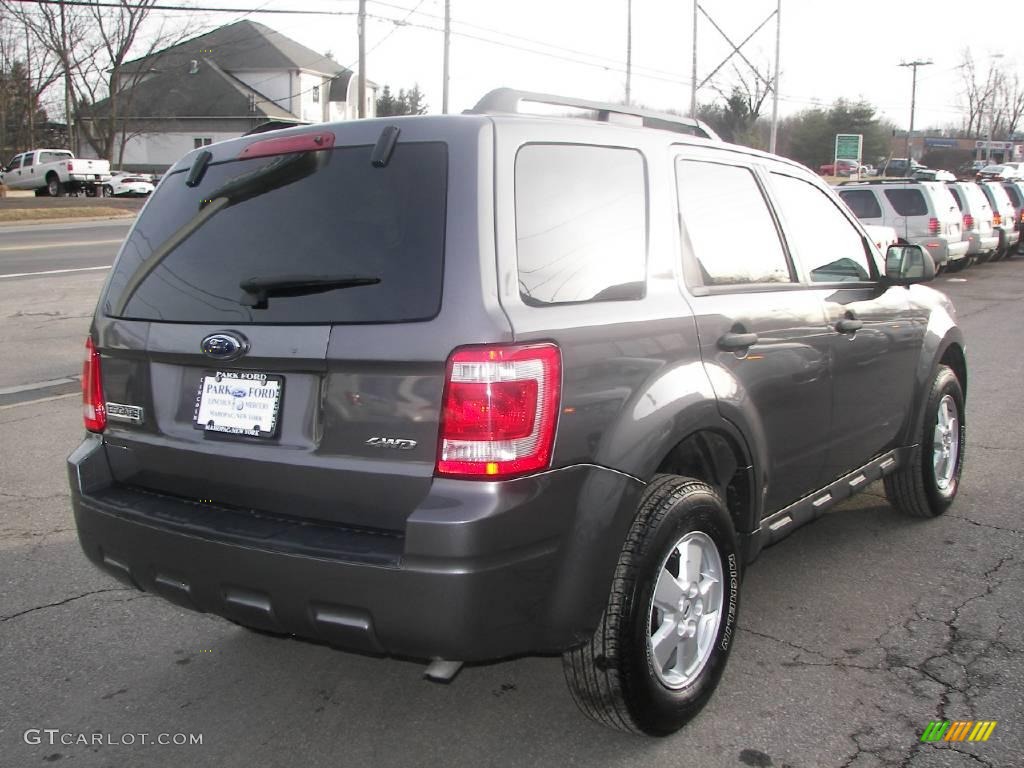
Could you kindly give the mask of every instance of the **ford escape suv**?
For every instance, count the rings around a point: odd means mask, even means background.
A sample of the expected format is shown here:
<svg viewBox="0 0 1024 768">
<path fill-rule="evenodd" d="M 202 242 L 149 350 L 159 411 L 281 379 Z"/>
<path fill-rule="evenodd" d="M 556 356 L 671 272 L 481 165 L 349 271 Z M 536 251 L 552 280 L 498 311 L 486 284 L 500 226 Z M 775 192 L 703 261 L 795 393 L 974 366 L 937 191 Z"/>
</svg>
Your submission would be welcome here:
<svg viewBox="0 0 1024 768">
<path fill-rule="evenodd" d="M 807 169 L 788 160 L 722 142 L 695 120 L 500 89 L 468 114 L 365 120 L 288 129 L 218 143 L 189 153 L 168 172 L 132 227 L 103 289 L 86 344 L 82 387 L 86 438 L 67 460 L 80 546 L 96 565 L 128 584 L 257 630 L 302 636 L 347 650 L 424 659 L 432 676 L 450 678 L 460 663 L 559 652 L 571 693 L 583 712 L 605 725 L 648 734 L 671 734 L 707 703 L 735 644 L 742 572 L 761 550 L 880 478 L 894 506 L 914 516 L 936 517 L 954 501 L 964 460 L 966 369 L 963 338 L 950 300 L 921 283 L 935 276 L 932 257 L 917 245 L 897 245 L 880 254 L 845 205 Z M 596 120 L 528 115 L 531 104 L 552 102 L 580 109 Z M 721 236 L 739 221 L 748 235 L 730 246 Z"/>
</svg>

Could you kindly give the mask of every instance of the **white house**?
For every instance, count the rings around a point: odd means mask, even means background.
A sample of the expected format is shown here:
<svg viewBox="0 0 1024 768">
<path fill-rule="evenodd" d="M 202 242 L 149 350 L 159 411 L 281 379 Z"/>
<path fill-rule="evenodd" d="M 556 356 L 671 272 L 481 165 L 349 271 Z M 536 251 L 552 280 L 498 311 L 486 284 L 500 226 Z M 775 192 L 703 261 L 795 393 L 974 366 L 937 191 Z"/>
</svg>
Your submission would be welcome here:
<svg viewBox="0 0 1024 768">
<path fill-rule="evenodd" d="M 193 148 L 241 135 L 265 123 L 300 124 L 357 118 L 358 77 L 350 70 L 260 23 L 243 20 L 123 65 L 118 123 L 122 127 L 113 154 L 114 165 L 131 170 L 164 170 Z M 374 116 L 378 86 L 368 80 L 366 90 L 366 116 Z M 82 133 L 78 144 L 82 157 L 97 156 Z M 108 99 L 95 104 L 92 112 L 102 116 L 109 107 Z"/>
</svg>

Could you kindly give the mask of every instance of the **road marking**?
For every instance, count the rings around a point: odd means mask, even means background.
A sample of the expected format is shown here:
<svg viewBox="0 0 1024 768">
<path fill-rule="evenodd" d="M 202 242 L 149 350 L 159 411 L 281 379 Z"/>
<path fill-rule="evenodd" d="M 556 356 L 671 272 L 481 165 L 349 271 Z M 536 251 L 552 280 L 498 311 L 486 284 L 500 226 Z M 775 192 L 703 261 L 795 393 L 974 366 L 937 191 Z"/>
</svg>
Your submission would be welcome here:
<svg viewBox="0 0 1024 768">
<path fill-rule="evenodd" d="M 8 410 L 13 408 L 45 402 L 74 397 L 81 397 L 81 393 L 77 392 L 73 392 L 65 394 L 42 398 L 34 399 L 6 405 L 0 405 L 0 411 Z"/>
<path fill-rule="evenodd" d="M 12 394 L 39 389 L 43 389 L 79 381 L 80 377 L 63 377 L 56 379 L 3 388 L 0 388 L 0 396 Z"/>
<path fill-rule="evenodd" d="M 96 267 L 74 268 L 22 273 L 0 274 L 0 279 L 17 278 L 24 277 L 48 275 L 71 273 L 87 271 L 103 270 L 107 270 L 111 268 L 110 266 L 94 266 Z"/>
<path fill-rule="evenodd" d="M 8 246 L 0 247 L 0 252 L 31 250 L 45 249 L 50 248 L 62 248 L 79 247 L 99 245 L 119 244 L 123 242 L 123 238 L 119 239 L 114 239 L 91 241 L 67 242 L 55 242 L 34 244 L 30 245 Z"/>
</svg>

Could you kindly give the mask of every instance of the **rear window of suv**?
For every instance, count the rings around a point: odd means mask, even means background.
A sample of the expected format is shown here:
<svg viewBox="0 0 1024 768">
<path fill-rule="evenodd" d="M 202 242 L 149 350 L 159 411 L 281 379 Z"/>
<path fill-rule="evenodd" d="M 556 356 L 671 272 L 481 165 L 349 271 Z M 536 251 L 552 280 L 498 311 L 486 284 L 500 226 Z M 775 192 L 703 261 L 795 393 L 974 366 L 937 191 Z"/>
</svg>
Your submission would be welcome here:
<svg viewBox="0 0 1024 768">
<path fill-rule="evenodd" d="M 229 161 L 209 165 L 197 187 L 186 186 L 187 171 L 169 175 L 150 200 L 116 261 L 103 306 L 106 314 L 113 315 L 128 284 L 145 260 L 194 227 L 142 280 L 119 316 L 132 319 L 197 323 L 301 323 L 305 324 L 405 322 L 430 319 L 438 313 L 441 301 L 447 185 L 447 146 L 442 143 L 398 143 L 388 164 L 381 169 L 371 166 L 372 146 L 351 146 L 309 153 Z M 295 168 L 283 181 L 255 185 L 258 191 L 222 208 L 196 227 L 197 217 L 225 184 L 289 158 L 297 158 Z M 269 293 L 261 309 L 240 285 L 255 278 L 261 281 L 321 278 L 366 277 L 379 282 L 293 295 Z"/>
<path fill-rule="evenodd" d="M 885 189 L 885 195 L 897 213 L 902 216 L 921 216 L 928 215 L 928 208 L 926 200 L 919 189 Z"/>
</svg>

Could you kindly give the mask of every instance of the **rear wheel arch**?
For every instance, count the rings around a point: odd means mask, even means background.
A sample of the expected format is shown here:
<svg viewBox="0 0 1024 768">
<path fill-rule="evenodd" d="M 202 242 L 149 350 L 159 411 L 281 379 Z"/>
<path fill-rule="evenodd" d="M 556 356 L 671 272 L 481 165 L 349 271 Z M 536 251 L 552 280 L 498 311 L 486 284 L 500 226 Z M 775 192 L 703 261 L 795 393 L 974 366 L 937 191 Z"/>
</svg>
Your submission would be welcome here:
<svg viewBox="0 0 1024 768">
<path fill-rule="evenodd" d="M 676 475 L 700 480 L 715 488 L 726 505 L 736 531 L 742 533 L 750 532 L 756 528 L 756 512 L 753 462 L 742 436 L 723 429 L 713 428 L 702 428 L 694 431 L 674 444 L 664 455 L 656 470 L 657 474 Z"/>
</svg>

